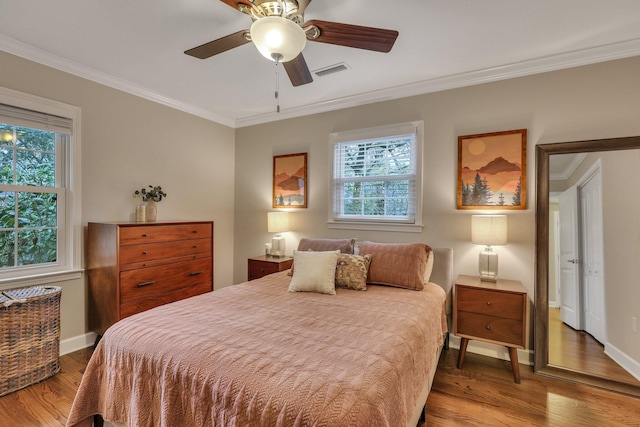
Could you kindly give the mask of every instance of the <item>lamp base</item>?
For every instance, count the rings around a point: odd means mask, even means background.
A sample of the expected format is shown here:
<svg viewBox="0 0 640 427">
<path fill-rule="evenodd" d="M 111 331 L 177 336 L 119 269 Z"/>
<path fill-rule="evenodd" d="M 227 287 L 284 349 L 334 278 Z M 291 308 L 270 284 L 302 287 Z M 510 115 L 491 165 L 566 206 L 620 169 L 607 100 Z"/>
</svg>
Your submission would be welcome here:
<svg viewBox="0 0 640 427">
<path fill-rule="evenodd" d="M 479 272 L 481 281 L 495 282 L 497 281 L 498 265 L 498 254 L 489 249 L 484 251 L 479 254 Z"/>
<path fill-rule="evenodd" d="M 284 257 L 285 255 L 285 241 L 284 237 L 278 235 L 277 237 L 272 238 L 271 250 L 270 254 L 274 257 Z"/>
</svg>

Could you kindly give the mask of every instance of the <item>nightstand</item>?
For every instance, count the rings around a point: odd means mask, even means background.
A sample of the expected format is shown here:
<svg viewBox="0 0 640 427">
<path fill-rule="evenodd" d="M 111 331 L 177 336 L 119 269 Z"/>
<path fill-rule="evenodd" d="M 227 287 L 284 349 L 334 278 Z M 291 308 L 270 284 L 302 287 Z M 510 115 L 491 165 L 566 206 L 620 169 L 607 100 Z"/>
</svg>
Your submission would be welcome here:
<svg viewBox="0 0 640 427">
<path fill-rule="evenodd" d="M 523 349 L 525 345 L 527 292 L 520 281 L 499 279 L 495 282 L 482 282 L 479 277 L 461 275 L 456 279 L 454 293 L 454 334 L 461 338 L 460 348 L 457 367 L 461 368 L 464 361 L 466 350 L 469 340 L 473 339 L 506 346 L 509 352 L 515 382 L 520 384 L 520 376 L 517 349 Z"/>
<path fill-rule="evenodd" d="M 262 255 L 254 257 L 248 259 L 248 281 L 257 279 L 266 275 L 286 270 L 291 268 L 294 259 L 290 257 L 275 257 Z"/>
</svg>

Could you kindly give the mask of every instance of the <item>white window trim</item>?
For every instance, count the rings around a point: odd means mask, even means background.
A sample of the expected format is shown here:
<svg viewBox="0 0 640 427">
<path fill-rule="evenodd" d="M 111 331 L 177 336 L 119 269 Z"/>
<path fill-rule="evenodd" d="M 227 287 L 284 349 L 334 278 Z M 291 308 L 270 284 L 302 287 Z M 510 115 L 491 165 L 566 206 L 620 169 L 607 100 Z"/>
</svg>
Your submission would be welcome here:
<svg viewBox="0 0 640 427">
<path fill-rule="evenodd" d="M 349 131 L 330 133 L 329 160 L 330 169 L 328 178 L 329 182 L 328 220 L 327 225 L 329 229 L 410 232 L 419 233 L 423 231 L 424 226 L 422 222 L 423 172 L 423 153 L 424 125 L 423 120 Z M 403 223 L 346 220 L 334 221 L 333 213 L 335 196 L 335 186 L 333 181 L 334 173 L 334 145 L 339 142 L 352 141 L 413 133 L 416 132 L 416 152 L 415 215 L 415 222 L 411 224 Z"/>
<path fill-rule="evenodd" d="M 69 175 L 67 179 L 67 187 L 64 210 L 69 217 L 66 228 L 66 238 L 67 246 L 64 250 L 65 264 L 54 267 L 35 268 L 31 275 L 26 268 L 19 277 L 9 277 L 0 279 L 0 289 L 5 289 L 17 286 L 28 286 L 76 279 L 82 276 L 82 235 L 81 210 L 81 108 L 75 106 L 2 87 L 0 87 L 0 103 L 68 118 L 72 120 L 73 150 L 65 150 L 66 160 L 69 166 Z"/>
</svg>

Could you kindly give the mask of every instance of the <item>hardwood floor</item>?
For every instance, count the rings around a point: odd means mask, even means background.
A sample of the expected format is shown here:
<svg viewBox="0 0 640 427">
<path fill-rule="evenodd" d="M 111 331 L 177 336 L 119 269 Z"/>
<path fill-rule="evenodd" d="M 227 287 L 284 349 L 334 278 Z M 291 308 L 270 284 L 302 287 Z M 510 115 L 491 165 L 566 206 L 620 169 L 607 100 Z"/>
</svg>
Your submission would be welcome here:
<svg viewBox="0 0 640 427">
<path fill-rule="evenodd" d="M 427 420 L 420 426 L 636 426 L 640 426 L 640 399 L 548 378 L 533 374 L 531 368 L 520 365 L 522 384 L 514 384 L 509 362 L 469 353 L 466 357 L 463 369 L 456 368 L 458 350 L 453 349 L 443 352 L 432 390 L 427 402 Z M 61 372 L 50 379 L 0 398 L 0 427 L 23 427 L 64 426 L 77 388 L 91 352 L 89 348 L 61 357 Z"/>
<path fill-rule="evenodd" d="M 583 331 L 577 331 L 563 323 L 560 317 L 560 308 L 549 308 L 549 361 L 551 365 L 566 367 L 581 372 L 585 372 L 640 386 L 640 382 L 610 358 L 604 352 L 604 346 L 587 333 Z"/>
</svg>

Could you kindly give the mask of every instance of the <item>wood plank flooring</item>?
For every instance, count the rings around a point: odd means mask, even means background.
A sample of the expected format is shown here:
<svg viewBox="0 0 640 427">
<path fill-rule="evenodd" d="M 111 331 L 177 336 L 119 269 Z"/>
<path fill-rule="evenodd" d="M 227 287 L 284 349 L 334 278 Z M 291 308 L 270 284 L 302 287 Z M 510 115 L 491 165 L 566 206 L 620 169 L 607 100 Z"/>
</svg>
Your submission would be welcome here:
<svg viewBox="0 0 640 427">
<path fill-rule="evenodd" d="M 427 420 L 421 427 L 432 426 L 640 426 L 640 399 L 548 378 L 533 374 L 531 368 L 521 364 L 522 384 L 514 384 L 509 362 L 469 353 L 466 357 L 463 369 L 456 368 L 458 350 L 452 349 L 443 352 L 432 390 L 427 402 Z M 57 427 L 65 425 L 72 401 L 91 353 L 89 348 L 61 357 L 61 372 L 50 379 L 0 398 L 0 427 Z"/>
<path fill-rule="evenodd" d="M 569 368 L 576 371 L 589 373 L 640 386 L 640 382 L 604 353 L 604 346 L 587 333 L 583 331 L 576 331 L 562 322 L 559 308 L 549 308 L 549 364 Z"/>
</svg>

